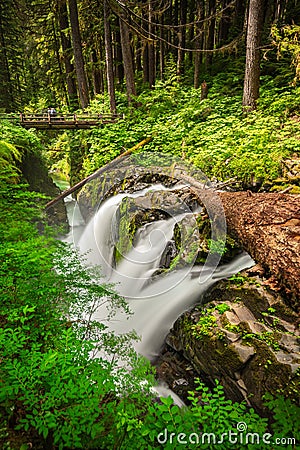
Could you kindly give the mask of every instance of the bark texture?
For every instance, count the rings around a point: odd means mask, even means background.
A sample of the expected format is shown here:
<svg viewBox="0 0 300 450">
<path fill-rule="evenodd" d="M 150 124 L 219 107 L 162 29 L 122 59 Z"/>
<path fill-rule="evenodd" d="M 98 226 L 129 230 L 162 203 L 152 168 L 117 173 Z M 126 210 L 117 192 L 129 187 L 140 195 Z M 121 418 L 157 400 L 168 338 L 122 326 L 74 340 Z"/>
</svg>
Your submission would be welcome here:
<svg viewBox="0 0 300 450">
<path fill-rule="evenodd" d="M 81 36 L 80 31 L 78 15 L 77 0 L 68 0 L 71 29 L 73 46 L 75 66 L 80 101 L 82 109 L 84 109 L 88 106 L 89 102 L 89 97 L 87 80 L 83 55 L 82 50 Z"/>
<path fill-rule="evenodd" d="M 130 42 L 129 31 L 127 24 L 121 18 L 119 22 L 120 26 L 121 41 L 123 60 L 125 77 L 126 79 L 126 86 L 128 101 L 131 105 L 133 99 L 132 97 L 136 96 L 136 92 L 135 85 L 133 65 Z"/>
<path fill-rule="evenodd" d="M 264 0 L 250 0 L 249 5 L 246 46 L 246 59 L 243 98 L 243 106 L 246 111 L 253 110 L 256 108 L 256 101 L 259 96 L 260 61 L 260 54 L 261 36 L 263 20 L 263 10 Z"/>
<path fill-rule="evenodd" d="M 226 217 L 229 232 L 237 237 L 255 261 L 259 263 L 274 275 L 274 282 L 270 281 L 274 289 L 283 289 L 292 302 L 292 306 L 299 309 L 300 289 L 300 197 L 286 194 L 254 194 L 246 192 L 238 192 L 236 193 L 219 193 L 221 198 Z"/>
<path fill-rule="evenodd" d="M 106 0 L 104 2 L 104 25 L 105 47 L 106 66 L 107 82 L 107 86 L 109 95 L 110 103 L 110 109 L 111 113 L 116 113 L 116 105 L 115 92 L 114 81 L 113 58 L 111 30 L 109 19 L 109 12 L 110 14 L 109 6 Z"/>
<path fill-rule="evenodd" d="M 65 67 L 67 88 L 69 101 L 72 110 L 76 110 L 78 107 L 78 100 L 76 82 L 75 83 L 74 67 L 71 61 L 70 51 L 72 46 L 70 37 L 67 31 L 69 28 L 68 12 L 67 9 L 66 0 L 60 0 L 58 3 L 58 14 L 60 31 L 60 35 L 61 43 L 63 54 L 63 59 Z"/>
</svg>

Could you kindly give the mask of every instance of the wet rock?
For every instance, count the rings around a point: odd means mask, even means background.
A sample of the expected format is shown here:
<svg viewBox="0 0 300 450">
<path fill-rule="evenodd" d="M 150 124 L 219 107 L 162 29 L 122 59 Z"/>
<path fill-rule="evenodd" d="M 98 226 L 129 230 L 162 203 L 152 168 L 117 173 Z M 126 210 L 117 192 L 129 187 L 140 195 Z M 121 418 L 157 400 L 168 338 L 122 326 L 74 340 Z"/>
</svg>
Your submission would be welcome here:
<svg viewBox="0 0 300 450">
<path fill-rule="evenodd" d="M 54 198 L 58 196 L 60 192 L 59 188 L 55 184 L 49 175 L 48 170 L 42 158 L 42 156 L 37 153 L 33 153 L 27 152 L 22 161 L 20 167 L 24 181 L 29 185 L 30 190 L 42 193 L 46 195 L 50 198 Z M 47 210 L 48 223 L 53 226 L 58 227 L 62 233 L 66 233 L 69 228 L 66 208 L 62 199 L 54 206 Z"/>
<path fill-rule="evenodd" d="M 165 345 L 160 355 L 154 363 L 156 370 L 158 380 L 167 383 L 178 396 L 183 400 L 185 404 L 189 403 L 188 397 L 189 395 L 189 391 L 193 391 L 196 387 L 195 380 L 197 374 L 195 370 L 188 360 L 183 357 L 183 355 L 176 352 L 168 346 Z"/>
<path fill-rule="evenodd" d="M 167 337 L 166 342 L 173 350 L 184 355 L 198 374 L 213 383 L 216 378 L 224 385 L 225 394 L 234 401 L 244 400 L 262 414 L 268 414 L 261 398 L 267 391 L 276 396 L 279 392 L 299 403 L 300 385 L 300 331 L 293 326 L 298 316 L 286 306 L 279 294 L 268 292 L 258 277 L 250 278 L 245 272 L 237 278 L 239 282 L 235 285 L 234 280 L 228 280 L 218 283 L 204 298 L 205 306 L 198 305 L 194 309 L 183 314 L 175 323 Z M 244 282 L 240 284 L 240 277 L 244 277 Z"/>
<path fill-rule="evenodd" d="M 177 251 L 176 246 L 174 240 L 172 240 L 168 242 L 165 248 L 163 253 L 162 253 L 159 265 L 160 268 L 169 268 L 172 260 L 177 256 Z"/>
<path fill-rule="evenodd" d="M 170 227 L 175 223 L 177 215 L 191 212 L 190 206 L 194 201 L 194 195 L 186 190 L 179 189 L 174 191 L 157 190 L 149 191 L 143 196 L 134 198 L 128 197 L 123 198 L 116 211 L 115 218 L 115 227 L 114 231 L 115 239 L 115 259 L 118 263 L 122 257 L 128 253 L 138 238 L 138 230 L 147 224 L 156 221 L 174 218 L 174 222 L 170 223 Z M 160 268 L 168 268 L 178 252 L 175 245 L 175 241 L 166 241 L 166 246 L 161 258 Z"/>
<path fill-rule="evenodd" d="M 88 221 L 94 214 L 104 200 L 116 194 L 126 192 L 130 193 L 144 189 L 152 185 L 158 184 L 162 184 L 167 187 L 175 186 L 179 182 L 179 178 L 173 177 L 164 172 L 159 168 L 148 168 L 129 165 L 124 165 L 112 170 L 108 171 L 85 185 L 78 195 L 78 200 L 81 213 L 85 220 Z"/>
<path fill-rule="evenodd" d="M 125 165 L 108 172 L 91 181 L 83 188 L 78 197 L 80 211 L 87 222 L 99 208 L 100 203 L 110 196 L 120 193 L 126 192 L 130 193 L 156 184 L 164 186 L 158 191 L 154 189 L 143 196 L 132 198 L 124 198 L 116 213 L 116 226 L 114 232 L 116 237 L 115 256 L 116 263 L 129 251 L 134 243 L 137 230 L 146 224 L 158 220 L 162 220 L 177 216 L 177 220 L 171 241 L 175 243 L 176 250 L 171 251 L 168 243 L 160 264 L 157 274 L 170 269 L 180 268 L 195 262 L 200 263 L 205 261 L 209 253 L 215 254 L 218 259 L 220 243 L 211 240 L 210 220 L 204 208 L 199 202 L 199 197 L 187 183 L 191 181 L 202 187 L 206 184 L 207 180 L 198 180 L 187 175 L 187 169 L 179 166 L 163 167 L 143 167 L 124 164 Z M 227 236 L 224 252 L 222 242 L 222 262 L 226 262 L 239 252 L 240 248 L 233 239 Z M 180 213 L 187 214 L 183 219 L 178 219 Z M 166 191 L 165 187 L 172 187 L 172 191 Z"/>
</svg>

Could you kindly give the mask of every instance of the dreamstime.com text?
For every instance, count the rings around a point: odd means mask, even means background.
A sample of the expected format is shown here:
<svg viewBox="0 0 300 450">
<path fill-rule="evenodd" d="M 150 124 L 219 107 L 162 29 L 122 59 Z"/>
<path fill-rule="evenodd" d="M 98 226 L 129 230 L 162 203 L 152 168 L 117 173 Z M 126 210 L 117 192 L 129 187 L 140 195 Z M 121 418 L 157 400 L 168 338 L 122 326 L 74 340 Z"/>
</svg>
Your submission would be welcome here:
<svg viewBox="0 0 300 450">
<path fill-rule="evenodd" d="M 178 433 L 170 432 L 165 428 L 162 432 L 158 434 L 157 439 L 158 443 L 162 445 L 167 444 L 180 444 L 185 445 L 189 444 L 193 445 L 206 444 L 220 445 L 226 442 L 233 445 L 236 444 L 246 445 L 253 444 L 278 445 L 282 445 L 286 446 L 289 445 L 296 446 L 296 439 L 291 437 L 273 437 L 273 435 L 269 433 L 265 433 L 261 435 L 258 433 L 247 431 L 247 424 L 244 422 L 239 422 L 235 430 L 229 430 L 219 435 L 212 432 L 210 433 L 182 433 L 184 432 Z"/>
</svg>

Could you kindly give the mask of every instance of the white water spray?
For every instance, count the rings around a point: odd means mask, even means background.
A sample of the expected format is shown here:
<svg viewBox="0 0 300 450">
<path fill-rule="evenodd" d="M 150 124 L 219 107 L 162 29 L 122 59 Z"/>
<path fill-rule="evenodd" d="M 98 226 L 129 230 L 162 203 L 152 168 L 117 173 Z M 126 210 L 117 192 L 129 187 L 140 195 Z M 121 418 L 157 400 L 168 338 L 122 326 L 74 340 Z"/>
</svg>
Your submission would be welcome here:
<svg viewBox="0 0 300 450">
<path fill-rule="evenodd" d="M 113 267 L 113 253 L 115 242 L 116 213 L 121 202 L 124 197 L 136 198 L 144 195 L 150 190 L 167 190 L 161 186 L 157 186 L 132 194 L 119 194 L 105 201 L 93 218 L 85 228 L 78 242 L 79 250 L 84 253 L 88 251 L 87 260 L 90 265 L 102 265 L 102 272 L 108 282 L 116 283 L 116 288 L 120 294 L 126 298 L 133 315 L 128 319 L 124 313 L 120 312 L 109 322 L 109 327 L 118 334 L 124 333 L 134 329 L 142 340 L 135 345 L 136 351 L 151 360 L 157 356 L 167 334 L 174 322 L 183 312 L 192 307 L 215 282 L 252 265 L 254 261 L 246 254 L 241 254 L 228 264 L 212 268 L 200 266 L 189 266 L 180 270 L 176 270 L 155 278 L 151 277 L 157 269 L 166 246 L 172 237 L 174 225 L 182 218 L 182 213 L 175 215 L 166 220 L 161 220 L 145 225 L 137 233 L 134 246 L 117 267 Z M 100 320 L 107 315 L 104 307 L 96 311 L 93 318 Z M 186 214 L 193 214 L 192 210 Z"/>
</svg>

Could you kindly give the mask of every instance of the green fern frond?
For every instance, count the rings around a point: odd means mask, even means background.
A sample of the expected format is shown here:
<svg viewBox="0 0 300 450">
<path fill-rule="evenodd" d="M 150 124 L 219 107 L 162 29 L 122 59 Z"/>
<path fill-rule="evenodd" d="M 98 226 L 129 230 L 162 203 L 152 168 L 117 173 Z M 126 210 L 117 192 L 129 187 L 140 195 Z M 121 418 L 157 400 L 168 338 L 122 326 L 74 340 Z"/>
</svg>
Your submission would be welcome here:
<svg viewBox="0 0 300 450">
<path fill-rule="evenodd" d="M 21 160 L 22 156 L 21 152 L 13 145 L 9 143 L 4 141 L 0 141 L 0 158 L 5 158 L 8 162 L 19 161 Z"/>
<path fill-rule="evenodd" d="M 19 170 L 17 167 L 16 162 L 21 161 L 22 155 L 20 151 L 13 145 L 4 141 L 0 141 L 0 168 L 1 175 L 5 177 L 6 180 L 11 179 L 11 181 L 15 181 L 18 176 Z"/>
</svg>

